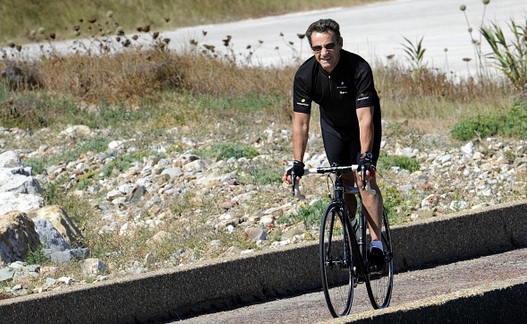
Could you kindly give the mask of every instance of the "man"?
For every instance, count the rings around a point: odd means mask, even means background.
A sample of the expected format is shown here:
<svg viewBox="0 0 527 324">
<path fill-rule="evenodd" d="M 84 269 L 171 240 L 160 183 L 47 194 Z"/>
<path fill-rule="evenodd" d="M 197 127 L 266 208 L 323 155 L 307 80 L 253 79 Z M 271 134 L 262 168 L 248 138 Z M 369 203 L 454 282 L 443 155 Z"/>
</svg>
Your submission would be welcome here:
<svg viewBox="0 0 527 324">
<path fill-rule="evenodd" d="M 383 213 L 382 196 L 377 184 L 375 174 L 375 165 L 379 156 L 381 136 L 381 115 L 379 99 L 374 86 L 372 71 L 368 63 L 358 55 L 343 50 L 343 40 L 340 34 L 339 24 L 331 19 L 321 19 L 311 24 L 307 30 L 306 35 L 314 55 L 304 62 L 298 70 L 294 78 L 293 107 L 293 150 L 294 160 L 293 165 L 284 176 L 284 180 L 291 183 L 290 177 L 292 170 L 299 181 L 304 172 L 303 158 L 307 145 L 312 101 L 319 105 L 322 136 L 326 154 L 330 164 L 349 165 L 357 163 L 367 169 L 366 179 L 375 191 L 375 195 L 363 189 L 361 179 L 352 173 L 344 174 L 344 181 L 347 186 L 356 183 L 360 189 L 372 240 L 370 247 L 370 259 L 374 265 L 382 266 L 384 262 L 383 246 L 380 240 Z M 347 195 L 345 199 L 349 211 L 356 211 L 356 201 Z"/>
</svg>

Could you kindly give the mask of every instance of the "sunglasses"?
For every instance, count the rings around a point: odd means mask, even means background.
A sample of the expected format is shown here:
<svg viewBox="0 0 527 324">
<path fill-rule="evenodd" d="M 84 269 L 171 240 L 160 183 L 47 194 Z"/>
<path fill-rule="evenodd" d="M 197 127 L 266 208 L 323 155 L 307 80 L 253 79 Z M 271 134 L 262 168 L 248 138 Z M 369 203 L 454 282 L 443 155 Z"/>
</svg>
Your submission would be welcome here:
<svg viewBox="0 0 527 324">
<path fill-rule="evenodd" d="M 311 47 L 312 51 L 316 52 L 320 52 L 324 47 L 327 50 L 333 50 L 337 45 L 334 43 L 329 43 L 322 46 L 320 45 L 313 46 Z"/>
</svg>

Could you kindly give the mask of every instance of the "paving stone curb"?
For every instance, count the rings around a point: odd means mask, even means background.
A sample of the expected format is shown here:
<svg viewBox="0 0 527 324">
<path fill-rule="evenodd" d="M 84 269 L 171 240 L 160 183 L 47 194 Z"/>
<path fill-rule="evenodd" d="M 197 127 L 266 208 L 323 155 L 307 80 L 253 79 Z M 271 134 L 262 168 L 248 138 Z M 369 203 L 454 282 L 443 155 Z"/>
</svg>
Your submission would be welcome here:
<svg viewBox="0 0 527 324">
<path fill-rule="evenodd" d="M 35 318 L 40 323 L 133 323 L 175 318 L 205 309 L 220 308 L 246 302 L 263 300 L 270 297 L 319 289 L 318 246 L 316 241 L 273 251 L 256 253 L 239 258 L 222 260 L 200 265 L 153 272 L 127 278 L 71 288 L 60 291 L 49 292 L 0 301 L 0 314 L 3 323 L 35 323 Z M 486 209 L 437 218 L 392 228 L 393 241 L 396 254 L 395 272 L 467 259 L 479 256 L 493 254 L 527 246 L 527 202 L 519 202 Z M 524 284 L 514 284 L 510 289 L 524 294 Z"/>
</svg>

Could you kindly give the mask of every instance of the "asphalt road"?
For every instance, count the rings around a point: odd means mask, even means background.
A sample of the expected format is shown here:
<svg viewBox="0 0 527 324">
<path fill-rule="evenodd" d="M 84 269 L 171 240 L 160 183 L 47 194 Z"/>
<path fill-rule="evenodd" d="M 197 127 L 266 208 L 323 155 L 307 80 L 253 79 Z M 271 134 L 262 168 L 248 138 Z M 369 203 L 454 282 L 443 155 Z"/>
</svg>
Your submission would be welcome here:
<svg viewBox="0 0 527 324">
<path fill-rule="evenodd" d="M 217 54 L 227 54 L 236 57 L 238 63 L 267 66 L 277 66 L 295 64 L 311 55 L 307 40 L 298 38 L 297 34 L 303 34 L 310 23 L 321 18 L 332 18 L 340 23 L 345 49 L 355 52 L 367 59 L 372 65 L 396 61 L 404 64 L 410 63 L 404 51 L 405 37 L 415 46 L 422 37 L 422 46 L 426 50 L 423 61 L 428 67 L 459 75 L 474 74 L 476 70 L 476 57 L 468 29 L 472 26 L 474 38 L 482 41 L 482 54 L 490 53 L 490 47 L 479 37 L 478 28 L 483 24 L 498 23 L 510 37 L 508 25 L 512 19 L 524 25 L 527 14 L 527 0 L 493 0 L 485 7 L 480 0 L 387 0 L 389 1 L 355 7 L 337 8 L 238 21 L 224 24 L 206 25 L 180 29 L 168 32 L 162 32 L 160 38 L 170 38 L 169 48 L 179 51 L 191 49 L 190 41 L 195 40 L 200 45 L 213 45 Z M 17 57 L 29 57 L 48 52 L 71 53 L 80 46 L 72 40 L 53 43 L 53 50 L 46 44 L 25 44 L 21 53 L 16 53 Z M 151 35 L 141 35 L 137 42 L 144 45 L 152 44 Z M 222 40 L 231 35 L 230 50 L 225 48 Z M 460 8 L 461 4 L 466 5 L 467 20 Z M 391 61 L 386 58 L 391 55 L 395 56 Z M 464 59 L 469 57 L 471 61 L 467 63 Z"/>
<path fill-rule="evenodd" d="M 527 276 L 527 248 L 524 248 L 480 258 L 443 265 L 432 268 L 410 271 L 396 274 L 394 280 L 394 289 L 390 308 L 432 297 L 436 297 L 465 289 Z M 224 311 L 201 315 L 173 322 L 190 324 L 203 323 L 214 323 L 245 324 L 256 323 L 260 324 L 269 323 L 312 323 L 331 320 L 322 292 L 318 291 L 298 296 L 289 297 Z M 366 292 L 366 286 L 362 285 L 356 290 L 352 312 L 357 313 L 372 310 Z M 481 307 L 488 307 L 488 305 L 481 305 Z"/>
<path fill-rule="evenodd" d="M 297 35 L 304 32 L 310 23 L 321 18 L 333 18 L 340 24 L 345 49 L 358 53 L 372 63 L 381 62 L 386 63 L 388 55 L 393 55 L 402 62 L 408 62 L 401 43 L 405 43 L 404 37 L 408 38 L 415 46 L 423 36 L 423 46 L 426 50 L 424 61 L 430 67 L 462 74 L 475 72 L 475 54 L 468 29 L 470 24 L 474 31 L 473 35 L 479 40 L 478 28 L 483 22 L 486 26 L 491 22 L 497 23 L 507 32 L 510 19 L 524 23 L 527 15 L 527 0 L 493 0 L 485 7 L 480 0 L 396 0 L 349 8 L 332 8 L 321 11 L 307 12 L 242 21 L 227 24 L 209 25 L 181 29 L 166 35 L 177 40 L 176 44 L 188 44 L 189 39 L 202 40 L 202 30 L 208 31 L 204 43 L 215 45 L 220 51 L 223 47 L 221 40 L 231 34 L 233 46 L 236 53 L 246 53 L 246 45 L 257 46 L 259 40 L 264 41 L 254 53 L 253 62 L 266 65 L 288 64 L 292 62 L 292 52 L 287 45 L 288 40 L 294 42 L 295 53 L 306 59 L 311 54 L 307 41 L 301 42 Z M 482 53 L 490 53 L 490 47 L 482 40 Z M 463 3 L 466 7 L 468 22 L 460 8 Z M 462 58 L 472 58 L 471 62 L 467 64 Z"/>
</svg>

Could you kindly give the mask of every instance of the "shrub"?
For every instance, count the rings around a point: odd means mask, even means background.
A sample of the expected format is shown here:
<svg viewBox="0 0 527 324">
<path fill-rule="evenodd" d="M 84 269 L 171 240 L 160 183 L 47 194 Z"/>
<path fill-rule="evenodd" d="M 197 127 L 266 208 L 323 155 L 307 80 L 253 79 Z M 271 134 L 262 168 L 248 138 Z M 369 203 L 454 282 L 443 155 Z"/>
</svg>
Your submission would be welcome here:
<svg viewBox="0 0 527 324">
<path fill-rule="evenodd" d="M 491 114 L 478 116 L 462 120 L 455 124 L 451 130 L 451 135 L 454 140 L 467 141 L 476 137 L 481 138 L 500 135 L 506 137 L 517 137 L 521 138 L 527 136 L 527 102 L 523 102 L 515 105 L 509 110 L 502 111 Z"/>
<path fill-rule="evenodd" d="M 476 137 L 481 138 L 492 136 L 498 133 L 500 127 L 500 123 L 496 115 L 482 115 L 474 117 L 468 119 L 462 120 L 454 125 L 451 131 L 451 135 L 453 139 L 463 141 L 467 141 L 472 139 Z"/>
<path fill-rule="evenodd" d="M 504 125 L 500 130 L 500 134 L 507 137 L 524 138 L 527 136 L 527 101 L 522 103 L 514 105 L 509 112 L 504 112 L 503 117 Z"/>
</svg>

